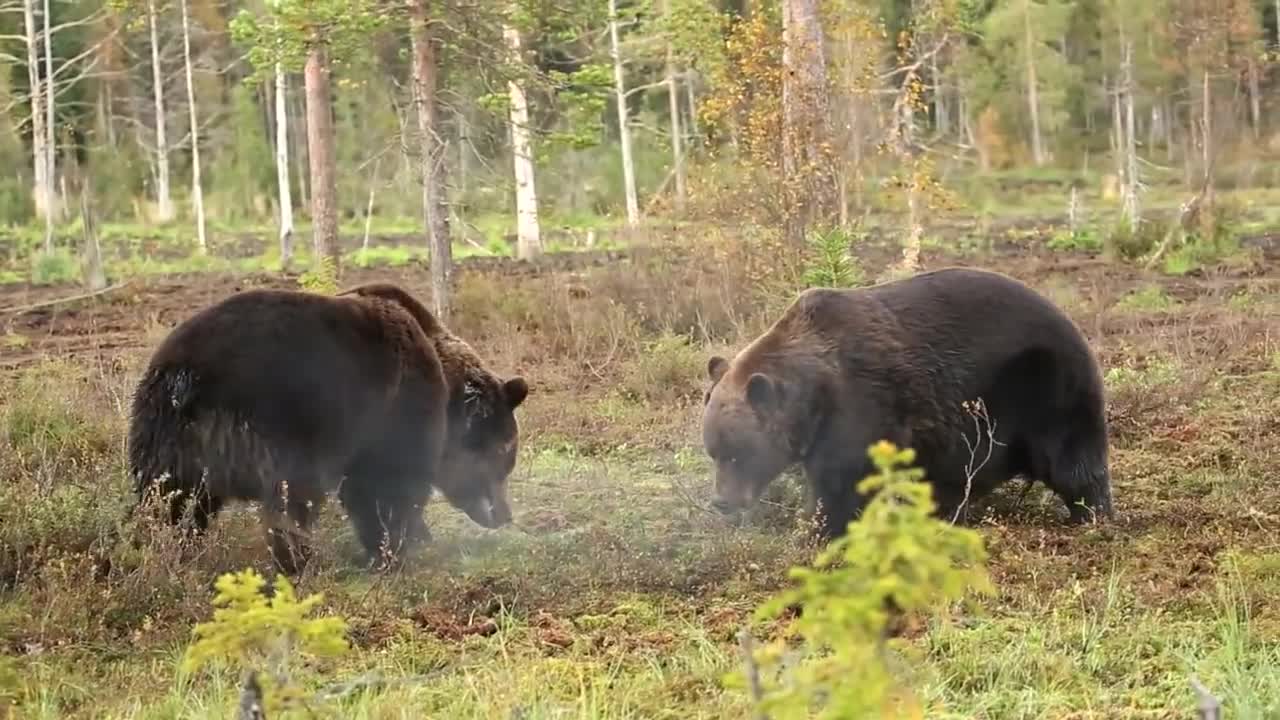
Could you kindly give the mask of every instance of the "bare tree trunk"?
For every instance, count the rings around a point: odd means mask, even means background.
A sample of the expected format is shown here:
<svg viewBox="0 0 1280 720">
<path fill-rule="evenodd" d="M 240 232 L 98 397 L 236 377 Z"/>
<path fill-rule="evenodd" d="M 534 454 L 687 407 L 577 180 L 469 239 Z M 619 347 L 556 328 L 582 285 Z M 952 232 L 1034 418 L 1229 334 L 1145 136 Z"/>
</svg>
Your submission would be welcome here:
<svg viewBox="0 0 1280 720">
<path fill-rule="evenodd" d="M 636 227 L 639 222 L 639 211 L 630 138 L 623 63 L 621 56 L 618 28 L 616 0 L 609 0 L 609 13 L 610 51 L 613 64 L 615 87 L 615 100 L 617 110 L 624 179 L 627 220 L 628 227 Z"/>
<path fill-rule="evenodd" d="M 378 182 L 378 171 L 381 159 L 380 157 L 375 160 L 370 179 L 370 184 L 367 203 L 363 238 L 361 247 L 364 252 L 368 253 L 371 230 L 372 214 L 373 212 Z M 439 310 L 434 311 L 439 315 Z"/>
<path fill-rule="evenodd" d="M 1250 110 L 1253 136 L 1255 140 L 1259 138 L 1261 129 L 1260 84 L 1258 65 L 1254 58 L 1249 58 L 1247 66 L 1250 102 Z M 1277 21 L 1280 22 L 1280 16 Z"/>
<path fill-rule="evenodd" d="M 430 249 L 430 267 L 432 279 L 433 312 L 442 319 L 447 317 L 450 309 L 450 281 L 452 273 L 452 250 L 444 178 L 444 146 L 437 131 L 437 63 L 428 14 L 427 0 L 414 0 L 410 3 L 411 23 L 411 41 L 413 57 L 413 85 L 421 153 L 424 222 Z"/>
<path fill-rule="evenodd" d="M 1202 178 L 1206 188 L 1205 197 L 1205 205 L 1212 208 L 1214 196 L 1212 179 L 1211 175 L 1212 171 L 1213 134 L 1212 127 L 1212 100 L 1210 84 L 1210 73 L 1207 65 L 1202 72 L 1202 161 L 1203 165 Z"/>
<path fill-rule="evenodd" d="M 196 106 L 190 45 L 190 25 L 187 7 L 187 0 L 181 0 L 182 25 L 185 69 L 190 121 L 192 160 L 192 191 L 193 203 L 196 214 L 198 251 L 202 253 L 207 252 L 207 243 L 201 177 L 201 166 L 199 152 L 198 119 Z"/>
<path fill-rule="evenodd" d="M 668 91 L 671 141 L 675 177 L 676 211 L 683 211 L 686 199 L 686 184 L 680 115 L 679 89 L 675 74 L 675 56 L 673 44 L 669 40 L 666 44 L 665 78 Z M 664 0 L 664 12 L 669 18 L 670 14 L 669 0 Z"/>
<path fill-rule="evenodd" d="M 1141 215 L 1139 199 L 1140 184 L 1138 170 L 1135 133 L 1136 133 L 1134 100 L 1135 88 L 1132 41 L 1125 38 L 1122 30 L 1121 39 L 1123 46 L 1123 63 L 1122 72 L 1124 80 L 1125 108 L 1125 141 L 1123 146 L 1125 161 L 1124 212 L 1128 219 L 1131 232 L 1137 233 Z"/>
<path fill-rule="evenodd" d="M 46 155 L 49 196 L 51 200 L 52 218 L 57 221 L 63 220 L 65 193 L 54 196 L 53 190 L 58 177 L 57 172 L 57 161 L 58 135 L 55 108 L 56 104 L 56 85 L 52 57 L 52 48 L 53 28 L 49 0 L 43 0 L 44 52 L 45 79 L 44 88 L 46 100 L 44 107 L 46 115 L 47 142 L 45 147 Z M 47 228 L 47 242 L 51 247 L 52 239 L 52 223 Z"/>
<path fill-rule="evenodd" d="M 693 71 L 686 67 L 686 78 L 685 87 L 687 98 L 687 103 L 689 110 L 689 127 L 691 135 L 696 138 L 700 132 L 697 115 L 697 105 Z"/>
<path fill-rule="evenodd" d="M 944 91 L 944 82 L 937 61 L 937 55 L 930 56 L 930 75 L 933 85 L 933 98 L 935 125 L 939 137 L 945 137 L 950 134 L 950 119 Z"/>
<path fill-rule="evenodd" d="M 330 66 L 327 46 L 315 42 L 308 50 L 304 70 L 311 195 L 311 217 L 313 228 L 313 252 L 318 263 L 325 256 L 332 260 L 335 272 L 339 271 L 340 260 L 337 233 L 337 218 L 335 142 L 331 103 L 330 80 Z"/>
<path fill-rule="evenodd" d="M 293 246 L 292 237 L 294 227 L 289 162 L 289 130 L 287 100 L 287 78 L 283 68 L 278 62 L 275 67 L 274 86 L 275 127 L 276 143 L 276 163 L 280 222 L 279 237 L 281 260 L 281 268 L 287 270 L 292 259 Z"/>
<path fill-rule="evenodd" d="M 53 231 L 52 205 L 53 199 L 52 180 L 48 173 L 49 169 L 47 148 L 49 137 L 43 106 L 45 100 L 44 85 L 39 72 L 38 47 L 39 35 L 36 27 L 33 0 L 24 0 L 23 4 L 25 29 L 27 36 L 28 59 L 27 63 L 30 89 L 34 185 L 33 195 L 36 211 L 45 219 L 45 253 L 53 251 Z"/>
<path fill-rule="evenodd" d="M 784 234 L 792 244 L 802 243 L 810 225 L 833 219 L 837 209 L 833 165 L 824 148 L 829 145 L 829 112 L 824 41 L 817 0 L 784 0 L 782 10 L 783 53 L 782 114 L 783 180 L 786 185 L 786 212 Z"/>
<path fill-rule="evenodd" d="M 92 292 L 100 291 L 108 286 L 101 258 L 101 247 L 91 200 L 91 184 L 88 176 L 82 176 L 80 184 L 80 199 L 83 237 L 84 277 L 86 288 Z"/>
<path fill-rule="evenodd" d="M 510 118 L 512 148 L 516 189 L 517 238 L 517 256 L 522 259 L 537 257 L 542 254 L 535 179 L 529 137 L 527 101 L 522 86 L 514 79 L 507 83 L 511 103 Z M 518 29 L 508 23 L 503 29 L 504 39 L 515 64 L 522 64 L 520 35 Z"/>
<path fill-rule="evenodd" d="M 166 127 L 166 115 L 164 101 L 164 92 L 157 25 L 157 13 L 154 0 L 148 0 L 147 8 L 150 42 L 155 115 L 156 147 L 156 181 L 157 219 L 163 223 L 171 221 L 174 216 L 174 210 L 171 193 L 170 172 Z"/>
<path fill-rule="evenodd" d="M 1029 109 L 1029 116 L 1032 128 L 1032 146 L 1033 160 L 1036 166 L 1042 166 L 1045 160 L 1045 154 L 1041 134 L 1038 101 L 1038 83 L 1035 63 L 1034 59 L 1035 41 L 1033 34 L 1030 13 L 1030 0 L 1024 0 L 1024 23 L 1026 50 L 1027 98 Z"/>
<path fill-rule="evenodd" d="M 304 98 L 295 98 L 289 115 L 296 120 L 290 123 L 292 142 L 292 147 L 296 150 L 293 154 L 296 172 L 299 182 L 298 188 L 299 194 L 298 202 L 300 207 L 311 208 L 311 196 L 309 182 L 309 172 L 310 162 L 308 149 L 309 135 L 306 113 L 305 90 L 305 76 L 304 78 Z"/>
<path fill-rule="evenodd" d="M 460 198 L 465 198 L 468 188 L 469 168 L 470 162 L 468 145 L 470 141 L 469 134 L 469 123 L 464 109 L 458 108 L 455 112 L 455 120 L 458 138 L 458 161 L 456 182 L 457 194 Z M 456 208 L 458 203 L 454 203 Z"/>
</svg>

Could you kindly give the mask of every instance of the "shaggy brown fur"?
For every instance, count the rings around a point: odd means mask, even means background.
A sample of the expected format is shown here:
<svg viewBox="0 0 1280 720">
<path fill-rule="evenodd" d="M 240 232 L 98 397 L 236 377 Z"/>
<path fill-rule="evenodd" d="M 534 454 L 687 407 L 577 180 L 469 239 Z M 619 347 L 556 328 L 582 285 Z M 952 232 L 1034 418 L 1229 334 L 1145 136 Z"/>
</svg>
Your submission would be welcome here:
<svg viewBox="0 0 1280 720">
<path fill-rule="evenodd" d="M 275 561 L 287 573 L 299 572 L 308 555 L 302 539 L 329 491 L 336 490 L 371 558 L 396 557 L 410 542 L 428 537 L 421 513 L 433 487 L 482 526 L 499 527 L 512 519 L 505 485 L 515 462 L 518 428 L 513 412 L 527 395 L 527 384 L 520 376 L 502 381 L 410 295 L 390 284 L 358 287 L 334 297 L 292 291 L 252 290 L 233 295 L 184 321 L 156 349 L 133 400 L 128 456 L 140 503 L 153 490 L 168 496 L 168 522 L 179 525 L 190 505 L 191 528 L 200 533 L 227 500 L 259 501 Z"/>
<path fill-rule="evenodd" d="M 822 512 L 821 534 L 828 539 L 842 534 L 866 502 L 854 486 L 873 470 L 866 449 L 881 438 L 915 449 L 942 513 L 949 517 L 1015 475 L 1044 482 L 1067 503 L 1073 521 L 1112 513 L 1103 386 L 1097 363 L 1080 331 L 1064 313 L 1022 283 L 999 273 L 952 267 L 864 289 L 804 291 L 772 327 L 730 361 L 714 356 L 707 365 L 711 386 L 705 397 L 703 444 L 716 465 L 715 506 L 726 514 L 752 505 L 769 483 L 791 465 L 800 462 Z M 977 427 L 962 403 L 980 400 L 994 425 L 995 445 L 990 444 L 985 423 Z"/>
</svg>

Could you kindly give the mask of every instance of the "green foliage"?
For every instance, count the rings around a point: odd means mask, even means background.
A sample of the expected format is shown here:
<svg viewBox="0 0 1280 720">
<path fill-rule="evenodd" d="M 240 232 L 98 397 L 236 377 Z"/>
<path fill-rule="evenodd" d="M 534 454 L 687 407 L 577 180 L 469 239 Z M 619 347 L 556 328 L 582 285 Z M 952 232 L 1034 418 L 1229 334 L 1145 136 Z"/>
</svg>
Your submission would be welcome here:
<svg viewBox="0 0 1280 720">
<path fill-rule="evenodd" d="M 1117 309 L 1130 311 L 1151 312 L 1168 311 L 1176 305 L 1176 300 L 1167 295 L 1161 286 L 1154 284 L 1150 284 L 1130 292 L 1117 303 Z"/>
<path fill-rule="evenodd" d="M 307 618 L 324 599 L 319 592 L 298 600 L 290 582 L 282 575 L 276 576 L 270 600 L 262 593 L 267 583 L 256 571 L 250 569 L 237 573 L 227 573 L 218 578 L 213 603 L 217 607 L 212 621 L 198 624 L 193 630 L 194 642 L 188 647 L 182 662 L 182 671 L 191 673 L 220 660 L 255 670 L 265 664 L 271 672 L 259 679 L 263 685 L 267 715 L 272 717 L 302 698 L 302 690 L 291 682 L 290 669 L 298 660 L 341 656 L 350 648 L 346 639 L 346 622 L 340 617 Z"/>
<path fill-rule="evenodd" d="M 52 253 L 41 252 L 34 256 L 32 261 L 31 276 L 32 283 L 37 285 L 66 283 L 75 281 L 79 276 L 78 261 L 73 255 L 64 250 L 56 248 Z"/>
<path fill-rule="evenodd" d="M 676 404 L 681 402 L 690 403 L 700 399 L 701 383 L 705 373 L 705 356 L 702 350 L 690 342 L 687 336 L 668 332 L 645 344 L 644 350 L 634 364 L 628 366 L 621 383 L 621 391 L 632 400 L 654 403 Z"/>
<path fill-rule="evenodd" d="M 1128 260 L 1133 260 L 1141 257 L 1151 251 L 1159 244 L 1162 228 L 1160 224 L 1152 221 L 1144 221 L 1140 223 L 1137 232 L 1133 231 L 1128 220 L 1124 218 L 1119 218 L 1110 229 L 1109 242 L 1119 257 Z"/>
<path fill-rule="evenodd" d="M 17 703 L 22 685 L 21 677 L 18 672 L 16 662 L 8 656 L 0 656 L 0 712 L 8 713 L 13 711 L 12 706 Z"/>
<path fill-rule="evenodd" d="M 266 12 L 262 17 L 244 8 L 229 23 L 231 35 L 235 41 L 249 46 L 248 58 L 255 71 L 250 80 L 259 81 L 273 73 L 277 62 L 289 71 L 302 70 L 309 48 L 322 44 L 328 49 L 330 60 L 336 65 L 357 64 L 367 55 L 371 35 L 382 29 L 391 20 L 385 6 L 372 0 L 276 0 L 268 3 Z"/>
<path fill-rule="evenodd" d="M 557 88 L 556 101 L 563 111 L 565 117 L 556 130 L 550 132 L 546 135 L 547 143 L 538 143 L 541 150 L 539 161 L 544 163 L 548 160 L 546 152 L 558 146 L 576 149 L 584 149 L 598 145 L 603 138 L 605 111 L 608 105 L 613 83 L 611 67 L 605 63 L 587 63 L 570 74 L 552 70 L 549 74 L 553 87 Z"/>
<path fill-rule="evenodd" d="M 1075 230 L 1061 229 L 1054 233 L 1047 244 L 1050 249 L 1060 251 L 1074 251 L 1097 252 L 1102 249 L 1102 241 L 1096 232 L 1088 228 L 1079 228 Z"/>
<path fill-rule="evenodd" d="M 308 291 L 324 294 L 335 294 L 339 288 L 337 280 L 337 267 L 332 257 L 325 256 L 316 258 L 312 268 L 302 274 L 298 280 L 299 286 Z"/>
<path fill-rule="evenodd" d="M 720 70 L 720 64 L 724 62 L 724 47 L 721 40 L 729 30 L 730 14 L 718 12 L 714 4 L 705 0 L 666 0 L 667 13 L 654 22 L 655 28 L 664 34 L 670 43 L 675 56 L 679 59 L 690 62 L 696 62 L 703 71 L 713 75 Z"/>
<path fill-rule="evenodd" d="M 809 258 L 802 277 L 805 287 L 847 288 L 862 284 L 866 278 L 858 261 L 851 254 L 851 238 L 849 233 L 841 228 L 833 228 L 823 232 L 812 233 L 809 240 L 810 248 Z"/>
<path fill-rule="evenodd" d="M 757 619 L 776 618 L 797 604 L 804 610 L 764 652 L 766 661 L 777 661 L 789 637 L 800 636 L 805 662 L 790 665 L 791 683 L 766 694 L 762 709 L 777 720 L 810 717 L 814 700 L 822 699 L 818 718 L 857 718 L 889 714 L 891 708 L 916 708 L 907 691 L 898 687 L 888 662 L 886 636 L 891 613 L 925 611 L 963 598 L 969 589 L 986 594 L 993 590 L 985 568 L 987 555 L 979 532 L 955 526 L 931 515 L 935 508 L 930 485 L 922 481 L 923 471 L 917 468 L 899 469 L 915 462 L 915 452 L 882 440 L 868 450 L 877 472 L 859 482 L 857 490 L 872 495 L 860 519 L 850 523 L 847 533 L 823 549 L 810 567 L 794 567 L 790 574 L 798 583 L 758 607 Z"/>
</svg>

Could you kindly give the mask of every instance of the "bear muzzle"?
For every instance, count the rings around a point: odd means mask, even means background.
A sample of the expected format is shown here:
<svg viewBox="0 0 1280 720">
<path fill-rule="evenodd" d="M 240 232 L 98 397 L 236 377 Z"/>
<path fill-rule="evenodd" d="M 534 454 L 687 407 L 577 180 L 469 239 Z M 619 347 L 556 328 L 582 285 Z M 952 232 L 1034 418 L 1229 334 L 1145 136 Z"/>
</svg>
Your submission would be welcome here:
<svg viewBox="0 0 1280 720">
<path fill-rule="evenodd" d="M 509 505 L 504 499 L 500 499 L 496 502 L 487 497 L 480 497 L 469 503 L 463 508 L 465 513 L 477 524 L 488 529 L 496 529 L 509 524 L 512 520 L 512 513 Z"/>
<path fill-rule="evenodd" d="M 711 506 L 718 512 L 725 515 L 733 514 L 747 509 L 755 503 L 759 495 L 757 484 L 746 478 L 727 478 L 718 474 L 715 481 L 714 490 Z"/>
</svg>

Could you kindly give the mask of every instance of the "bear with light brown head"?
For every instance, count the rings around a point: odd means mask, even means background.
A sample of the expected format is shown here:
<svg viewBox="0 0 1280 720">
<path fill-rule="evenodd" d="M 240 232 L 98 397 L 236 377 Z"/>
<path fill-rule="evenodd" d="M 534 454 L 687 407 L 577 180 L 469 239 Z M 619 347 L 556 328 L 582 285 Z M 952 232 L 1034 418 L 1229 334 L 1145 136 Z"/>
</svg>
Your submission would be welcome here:
<svg viewBox="0 0 1280 720">
<path fill-rule="evenodd" d="M 772 327 L 732 359 L 710 358 L 703 422 L 703 446 L 715 464 L 714 507 L 728 514 L 754 505 L 771 481 L 795 463 L 801 465 L 821 516 L 821 534 L 828 539 L 842 534 L 867 501 L 854 487 L 873 470 L 866 450 L 881 439 L 914 448 L 943 516 L 952 517 L 1002 483 L 1016 476 L 1042 481 L 1064 500 L 1074 522 L 1112 514 L 1106 422 L 1101 374 L 1084 337 L 1064 312 L 1023 284 L 999 273 L 953 267 L 867 288 L 848 290 L 816 289 L 803 292 Z M 983 425 L 980 436 L 964 403 L 981 400 L 993 425 L 991 445 Z"/>
</svg>

